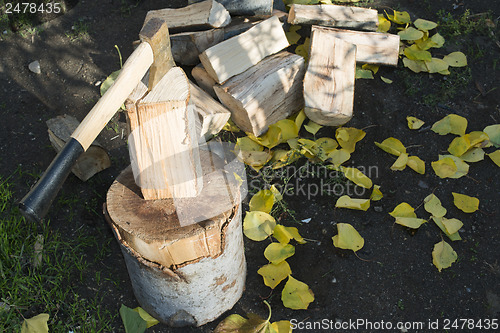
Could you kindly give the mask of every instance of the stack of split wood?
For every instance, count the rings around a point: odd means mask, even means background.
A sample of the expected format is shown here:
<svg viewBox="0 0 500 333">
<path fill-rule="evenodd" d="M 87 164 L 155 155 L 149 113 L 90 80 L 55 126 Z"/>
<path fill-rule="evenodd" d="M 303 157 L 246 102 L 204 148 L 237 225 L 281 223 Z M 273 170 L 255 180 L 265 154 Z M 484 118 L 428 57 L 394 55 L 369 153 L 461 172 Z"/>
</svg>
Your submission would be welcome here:
<svg viewBox="0 0 500 333">
<path fill-rule="evenodd" d="M 219 100 L 230 112 L 232 120 L 243 130 L 258 136 L 266 132 L 269 125 L 287 117 L 304 108 L 308 118 L 320 124 L 330 126 L 343 125 L 352 118 L 356 63 L 362 63 L 397 66 L 399 47 L 399 35 L 376 32 L 378 25 L 378 14 L 376 10 L 356 7 L 329 5 L 292 5 L 288 15 L 272 9 L 272 0 L 249 1 L 221 0 L 219 5 L 214 1 L 202 1 L 190 0 L 191 5 L 184 8 L 151 12 L 148 16 L 162 15 L 169 22 L 173 22 L 175 34 L 171 34 L 172 51 L 175 61 L 181 65 L 198 65 L 192 69 L 191 73 L 197 84 L 212 97 Z M 286 50 L 289 46 L 283 26 L 286 18 L 289 24 L 311 25 L 311 43 L 308 63 L 301 57 Z M 221 18 L 225 5 L 230 14 L 245 14 L 248 16 L 236 16 L 230 20 Z M 187 16 L 191 13 L 189 17 L 201 17 L 195 25 L 190 18 L 180 25 L 179 19 Z M 208 136 L 220 129 L 212 127 Z M 201 26 L 209 27 L 200 31 Z"/>
</svg>

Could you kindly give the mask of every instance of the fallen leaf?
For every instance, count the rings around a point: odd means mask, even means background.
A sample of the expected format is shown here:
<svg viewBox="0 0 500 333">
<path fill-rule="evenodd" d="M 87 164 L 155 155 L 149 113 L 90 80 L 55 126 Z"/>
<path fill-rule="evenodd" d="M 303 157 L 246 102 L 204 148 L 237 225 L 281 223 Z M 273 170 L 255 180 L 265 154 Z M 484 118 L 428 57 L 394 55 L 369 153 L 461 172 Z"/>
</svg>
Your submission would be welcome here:
<svg viewBox="0 0 500 333">
<path fill-rule="evenodd" d="M 428 72 L 428 69 L 424 61 L 420 60 L 412 60 L 408 58 L 403 58 L 403 62 L 404 66 L 416 73 L 424 72 Z"/>
<path fill-rule="evenodd" d="M 28 319 L 24 319 L 24 320 L 21 327 L 21 333 L 48 333 L 48 325 L 47 323 L 49 319 L 49 314 L 43 313 Z"/>
<path fill-rule="evenodd" d="M 409 129 L 416 130 L 421 128 L 425 123 L 425 122 L 415 117 L 411 116 L 407 116 L 406 119 L 407 119 L 408 127 Z"/>
<path fill-rule="evenodd" d="M 351 198 L 347 195 L 342 195 L 337 201 L 335 207 L 341 208 L 345 208 L 366 211 L 370 206 L 370 199 L 355 199 Z"/>
<path fill-rule="evenodd" d="M 487 154 L 490 159 L 498 166 L 500 167 L 500 150 L 497 150 L 492 153 L 488 154 Z"/>
<path fill-rule="evenodd" d="M 275 200 L 275 197 L 272 191 L 267 189 L 266 189 L 258 191 L 255 195 L 253 195 L 249 203 L 250 211 L 260 211 L 268 213 L 270 213 L 274 204 Z"/>
<path fill-rule="evenodd" d="M 368 189 L 372 187 L 372 183 L 371 179 L 364 174 L 359 170 L 356 168 L 347 167 L 342 169 L 346 178 L 350 180 L 355 183 L 355 184 Z"/>
<path fill-rule="evenodd" d="M 360 67 L 363 69 L 369 70 L 373 72 L 373 74 L 376 74 L 381 66 L 373 64 L 365 63 L 367 64 L 364 64 Z"/>
<path fill-rule="evenodd" d="M 337 223 L 337 228 L 338 234 L 332 237 L 333 243 L 335 247 L 343 249 L 352 250 L 355 252 L 361 249 L 364 245 L 364 240 L 354 227 L 352 225 L 345 223 Z"/>
<path fill-rule="evenodd" d="M 293 149 L 291 150 L 275 149 L 271 160 L 270 161 L 271 164 L 273 169 L 278 169 L 288 165 L 298 160 L 302 157 L 302 155 L 299 150 Z"/>
<path fill-rule="evenodd" d="M 494 124 L 496 125 L 491 125 L 484 128 L 483 132 L 487 134 L 492 144 L 496 147 L 500 147 L 500 124 Z"/>
<path fill-rule="evenodd" d="M 351 154 L 354 152 L 356 143 L 363 139 L 367 133 L 362 130 L 356 128 L 350 127 L 349 128 L 343 127 L 337 128 L 335 136 L 340 146 L 344 149 Z"/>
<path fill-rule="evenodd" d="M 289 43 L 290 45 L 295 44 L 299 41 L 301 37 L 300 34 L 297 33 L 297 31 L 301 29 L 301 26 L 299 25 L 292 25 L 289 27 L 289 31 L 285 33 L 286 36 Z"/>
<path fill-rule="evenodd" d="M 394 81 L 388 78 L 386 78 L 382 76 L 380 76 L 380 78 L 384 83 L 388 84 L 392 84 L 393 82 Z"/>
<path fill-rule="evenodd" d="M 277 239 L 280 243 L 285 244 L 289 243 L 290 239 L 294 239 L 300 244 L 305 244 L 306 242 L 303 238 L 299 233 L 297 228 L 295 227 L 286 227 L 280 224 L 277 224 L 275 228 L 273 233 L 273 237 Z"/>
<path fill-rule="evenodd" d="M 124 325 L 125 331 L 127 333 L 144 333 L 147 327 L 147 322 L 143 319 L 139 313 L 128 307 L 122 304 L 119 312 Z"/>
<path fill-rule="evenodd" d="M 471 143 L 467 135 L 463 135 L 465 136 L 456 137 L 450 144 L 448 148 L 448 152 L 453 155 L 459 157 L 463 155 L 471 147 Z"/>
<path fill-rule="evenodd" d="M 418 229 L 423 223 L 428 222 L 424 219 L 413 217 L 396 217 L 395 219 L 395 223 L 411 228 L 416 229 Z"/>
<path fill-rule="evenodd" d="M 453 52 L 443 58 L 443 62 L 444 60 L 449 66 L 454 67 L 462 67 L 467 66 L 467 59 L 464 53 L 460 52 Z"/>
<path fill-rule="evenodd" d="M 312 291 L 307 284 L 295 279 L 290 275 L 287 282 L 284 287 L 281 298 L 284 306 L 288 308 L 296 310 L 303 309 L 307 309 L 309 304 L 314 301 L 314 295 Z"/>
<path fill-rule="evenodd" d="M 436 48 L 440 48 L 444 45 L 445 41 L 444 37 L 443 37 L 438 33 L 436 33 L 429 39 L 435 44 L 431 47 Z"/>
<path fill-rule="evenodd" d="M 391 22 L 385 18 L 383 14 L 378 14 L 378 18 L 379 24 L 377 30 L 379 32 L 387 32 L 390 30 L 391 26 Z"/>
<path fill-rule="evenodd" d="M 485 132 L 481 131 L 474 131 L 464 135 L 469 139 L 471 147 L 480 148 L 484 148 L 491 147 L 492 143 L 490 142 L 489 137 Z"/>
<path fill-rule="evenodd" d="M 355 79 L 374 79 L 372 70 L 364 69 L 357 67 L 356 67 L 355 75 Z"/>
<path fill-rule="evenodd" d="M 241 129 L 233 122 L 231 118 L 226 122 L 226 123 L 222 129 L 223 130 L 236 133 L 241 131 Z"/>
<path fill-rule="evenodd" d="M 145 310 L 140 307 L 136 307 L 135 309 L 134 307 L 134 311 L 138 312 L 141 317 L 145 322 L 146 320 L 146 328 L 149 328 L 157 324 L 159 324 L 159 321 L 146 312 Z"/>
<path fill-rule="evenodd" d="M 405 11 L 404 12 L 393 10 L 393 14 L 391 15 L 386 12 L 385 12 L 388 19 L 393 22 L 397 24 L 407 24 L 411 23 L 411 19 L 409 13 Z"/>
<path fill-rule="evenodd" d="M 391 137 L 390 137 L 386 139 L 381 143 L 375 142 L 375 146 L 376 145 L 383 150 L 393 155 L 398 156 L 402 154 L 402 153 L 406 153 L 406 149 L 404 145 L 398 139 Z"/>
<path fill-rule="evenodd" d="M 309 37 L 306 37 L 304 44 L 299 45 L 295 48 L 295 52 L 296 54 L 301 56 L 307 61 L 309 57 L 310 39 Z"/>
<path fill-rule="evenodd" d="M 435 244 L 432 254 L 433 260 L 433 264 L 438 268 L 439 272 L 443 269 L 450 267 L 456 261 L 458 257 L 456 253 L 450 245 L 444 241 Z"/>
<path fill-rule="evenodd" d="M 335 151 L 338 146 L 338 145 L 337 141 L 333 139 L 328 137 L 323 137 L 325 138 L 320 138 L 315 141 L 316 145 L 316 155 L 320 160 L 324 161 L 329 158 L 329 154 L 330 154 L 334 151 Z"/>
<path fill-rule="evenodd" d="M 466 130 L 467 126 L 467 119 L 458 115 L 454 114 L 450 114 L 433 124 L 431 130 L 440 135 L 445 135 L 450 133 L 461 136 L 465 135 Z"/>
<path fill-rule="evenodd" d="M 280 192 L 276 187 L 274 184 L 270 187 L 271 192 L 273 193 L 275 202 L 278 202 L 282 200 L 283 198 L 282 194 Z"/>
<path fill-rule="evenodd" d="M 425 174 L 425 162 L 418 157 L 416 156 L 410 156 L 408 157 L 407 166 L 409 167 L 413 170 L 420 174 Z"/>
<path fill-rule="evenodd" d="M 241 329 L 245 323 L 249 320 L 237 314 L 231 314 L 220 322 L 217 326 L 214 331 L 214 333 L 234 333 L 241 332 L 240 328 Z"/>
<path fill-rule="evenodd" d="M 457 233 L 459 230 L 463 225 L 463 223 L 459 220 L 455 218 L 450 219 L 444 218 L 441 221 L 444 226 L 446 230 L 446 234 L 450 234 L 449 235 Z"/>
<path fill-rule="evenodd" d="M 311 120 L 309 120 L 308 124 L 304 125 L 305 130 L 312 134 L 315 135 L 323 126 L 318 124 Z"/>
<path fill-rule="evenodd" d="M 472 213 L 478 210 L 479 206 L 479 199 L 466 195 L 458 193 L 452 192 L 453 197 L 455 206 L 461 210 L 466 213 Z"/>
<path fill-rule="evenodd" d="M 373 188 L 370 198 L 371 201 L 378 201 L 382 199 L 383 198 L 383 194 L 380 190 L 380 186 L 378 185 L 374 185 Z"/>
<path fill-rule="evenodd" d="M 292 326 L 290 321 L 286 320 L 282 320 L 282 321 L 275 322 L 271 324 L 271 328 L 276 332 L 271 332 L 274 333 L 292 333 Z"/>
<path fill-rule="evenodd" d="M 246 213 L 243 223 L 244 234 L 250 239 L 257 241 L 261 241 L 265 239 L 271 235 L 276 225 L 276 221 L 272 216 L 267 213 L 259 211 L 251 211 Z"/>
<path fill-rule="evenodd" d="M 413 45 L 404 49 L 404 53 L 407 58 L 411 60 L 432 61 L 432 56 L 430 52 L 425 50 L 421 50 L 416 44 Z"/>
<path fill-rule="evenodd" d="M 449 234 L 444 225 L 442 222 L 445 218 L 443 217 L 435 217 L 433 216 L 432 218 L 437 226 L 448 236 L 451 241 L 452 241 L 463 240 L 458 232 L 451 234 Z"/>
<path fill-rule="evenodd" d="M 264 255 L 270 262 L 274 264 L 278 264 L 283 261 L 295 254 L 295 247 L 290 244 L 277 243 L 275 242 L 268 245 L 264 251 Z"/>
<path fill-rule="evenodd" d="M 116 80 L 121 71 L 121 69 L 111 73 L 102 83 L 100 86 L 100 93 L 102 97 L 113 84 Z"/>
<path fill-rule="evenodd" d="M 461 158 L 451 155 L 439 155 L 439 159 L 445 159 L 449 158 L 452 159 L 454 163 L 457 168 L 456 172 L 452 175 L 448 177 L 450 178 L 454 178 L 454 179 L 463 177 L 464 176 L 468 173 L 469 169 L 469 165 L 462 160 Z"/>
<path fill-rule="evenodd" d="M 444 217 L 447 211 L 442 205 L 441 202 L 437 196 L 433 194 L 429 194 L 424 200 L 424 209 L 435 217 Z"/>
<path fill-rule="evenodd" d="M 415 25 L 415 27 L 421 30 L 426 31 L 432 30 L 438 26 L 438 24 L 434 22 L 422 19 L 416 19 L 413 24 Z"/>
<path fill-rule="evenodd" d="M 339 166 L 350 159 L 350 153 L 344 149 L 338 149 L 331 152 L 328 156 L 328 158 L 332 164 L 338 167 Z"/>
<path fill-rule="evenodd" d="M 433 169 L 437 176 L 441 178 L 448 178 L 457 173 L 457 167 L 453 159 L 449 158 L 444 158 L 437 161 L 431 162 L 431 165 Z"/>
<path fill-rule="evenodd" d="M 289 265 L 286 261 L 283 261 L 278 264 L 271 263 L 261 267 L 257 272 L 257 273 L 263 277 L 264 284 L 272 289 L 279 285 L 279 283 L 288 277 L 292 272 Z"/>
<path fill-rule="evenodd" d="M 459 157 L 463 160 L 463 161 L 471 163 L 476 162 L 478 162 L 485 159 L 484 158 L 485 153 L 482 148 L 473 148 L 468 151 Z"/>
<path fill-rule="evenodd" d="M 423 37 L 424 33 L 423 32 L 412 27 L 409 27 L 397 33 L 402 41 L 412 41 L 417 40 Z"/>
<path fill-rule="evenodd" d="M 408 154 L 402 152 L 390 168 L 391 170 L 396 171 L 401 171 L 405 169 L 408 161 Z"/>
<path fill-rule="evenodd" d="M 393 211 L 388 214 L 396 218 L 399 217 L 405 217 L 416 218 L 416 214 L 414 212 L 414 208 L 409 205 L 408 203 L 404 202 L 396 206 Z"/>
<path fill-rule="evenodd" d="M 444 71 L 448 70 L 449 65 L 444 60 L 437 58 L 432 58 L 431 61 L 424 61 L 429 73 L 440 73 Z"/>
<path fill-rule="evenodd" d="M 288 118 L 293 121 L 294 121 L 296 125 L 299 131 L 303 123 L 307 118 L 305 114 L 304 109 L 302 109 L 301 111 Z"/>
</svg>

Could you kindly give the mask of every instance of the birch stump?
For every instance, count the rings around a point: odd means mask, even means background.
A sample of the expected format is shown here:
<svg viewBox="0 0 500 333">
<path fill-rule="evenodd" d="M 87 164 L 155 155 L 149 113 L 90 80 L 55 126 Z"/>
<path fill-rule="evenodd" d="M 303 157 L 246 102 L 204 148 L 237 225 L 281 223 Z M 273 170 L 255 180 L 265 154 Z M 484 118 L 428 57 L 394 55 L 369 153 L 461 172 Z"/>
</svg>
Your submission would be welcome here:
<svg viewBox="0 0 500 333">
<path fill-rule="evenodd" d="M 244 288 L 246 272 L 241 220 L 238 191 L 234 182 L 228 182 L 218 159 L 203 151 L 202 155 L 204 184 L 201 197 L 195 198 L 185 198 L 185 205 L 191 206 L 191 214 L 203 216 L 203 220 L 197 223 L 182 227 L 177 214 L 175 201 L 171 199 L 155 200 L 143 200 L 140 189 L 136 184 L 130 167 L 123 171 L 108 190 L 105 214 L 121 247 L 132 283 L 134 293 L 141 307 L 158 320 L 172 326 L 200 326 L 215 319 L 228 310 L 239 300 Z M 228 202 L 228 193 L 236 194 Z M 223 202 L 230 203 L 224 206 L 219 203 Z"/>
</svg>

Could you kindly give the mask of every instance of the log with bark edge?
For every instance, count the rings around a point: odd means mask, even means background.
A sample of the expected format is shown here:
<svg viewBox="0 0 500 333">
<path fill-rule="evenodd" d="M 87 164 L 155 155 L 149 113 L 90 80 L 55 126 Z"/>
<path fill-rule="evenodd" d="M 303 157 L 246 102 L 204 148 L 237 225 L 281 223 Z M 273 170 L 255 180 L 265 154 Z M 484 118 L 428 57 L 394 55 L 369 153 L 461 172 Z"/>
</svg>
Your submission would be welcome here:
<svg viewBox="0 0 500 333">
<path fill-rule="evenodd" d="M 232 15 L 271 15 L 273 8 L 273 0 L 218 0 Z M 190 4 L 199 2 L 202 0 L 189 0 L 188 3 Z"/>
<path fill-rule="evenodd" d="M 287 117 L 303 108 L 304 104 L 302 92 L 302 82 L 305 70 L 304 59 L 300 56 L 283 51 L 265 59 L 242 73 L 233 77 L 220 86 L 213 86 L 220 101 L 231 111 L 231 118 L 240 129 L 258 136 L 265 132 L 271 124 Z"/>
<path fill-rule="evenodd" d="M 324 27 L 314 25 L 311 31 L 319 30 L 327 32 L 333 35 L 334 37 L 356 45 L 357 47 L 356 62 L 393 66 L 397 66 L 399 55 L 400 35 L 376 32 L 363 32 Z"/>
<path fill-rule="evenodd" d="M 205 69 L 212 78 L 220 84 L 237 74 L 241 73 L 259 62 L 266 57 L 276 53 L 289 46 L 284 30 L 278 17 L 274 16 L 254 26 L 247 31 L 209 48 L 200 55 L 200 59 Z"/>
<path fill-rule="evenodd" d="M 288 19 L 288 23 L 293 24 L 316 24 L 326 26 L 346 28 L 363 30 L 376 31 L 378 26 L 378 13 L 376 10 L 364 8 L 334 5 L 307 5 L 293 4 L 290 8 Z"/>
</svg>

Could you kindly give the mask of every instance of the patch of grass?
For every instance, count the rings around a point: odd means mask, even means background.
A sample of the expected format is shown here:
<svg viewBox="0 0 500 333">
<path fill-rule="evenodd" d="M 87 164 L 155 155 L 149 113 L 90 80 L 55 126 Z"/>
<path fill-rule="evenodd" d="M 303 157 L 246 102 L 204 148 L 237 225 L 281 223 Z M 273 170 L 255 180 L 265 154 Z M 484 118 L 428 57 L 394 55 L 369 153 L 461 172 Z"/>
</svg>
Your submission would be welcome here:
<svg viewBox="0 0 500 333">
<path fill-rule="evenodd" d="M 445 10 L 440 10 L 436 13 L 439 18 L 439 32 L 446 38 L 467 35 L 473 33 L 484 35 L 488 34 L 489 29 L 486 20 L 490 15 L 473 15 L 468 8 L 463 14 L 457 17 Z"/>
<path fill-rule="evenodd" d="M 75 22 L 71 28 L 71 31 L 66 33 L 66 35 L 71 41 L 75 41 L 83 38 L 89 34 L 90 25 L 82 18 L 79 19 L 79 20 Z"/>
<path fill-rule="evenodd" d="M 2 306 L 0 310 L 0 332 L 19 332 L 24 318 L 29 318 L 42 312 L 51 315 L 48 324 L 51 332 L 66 332 L 70 331 L 87 332 L 112 332 L 111 323 L 117 315 L 100 306 L 102 293 L 98 291 L 89 297 L 84 298 L 75 290 L 83 282 L 89 262 L 86 254 L 90 248 L 98 248 L 97 240 L 82 230 L 75 232 L 72 239 L 63 239 L 60 233 L 50 228 L 50 223 L 39 224 L 26 221 L 20 214 L 13 200 L 11 186 L 8 181 L 0 176 L 0 291 Z M 37 261 L 36 257 L 42 259 Z"/>
</svg>

